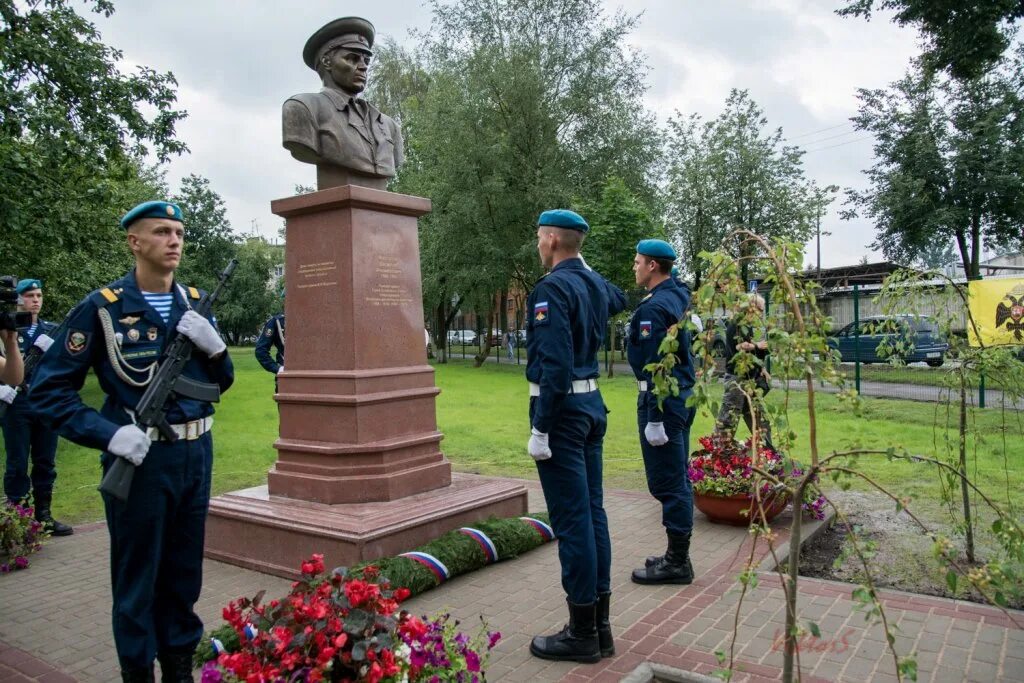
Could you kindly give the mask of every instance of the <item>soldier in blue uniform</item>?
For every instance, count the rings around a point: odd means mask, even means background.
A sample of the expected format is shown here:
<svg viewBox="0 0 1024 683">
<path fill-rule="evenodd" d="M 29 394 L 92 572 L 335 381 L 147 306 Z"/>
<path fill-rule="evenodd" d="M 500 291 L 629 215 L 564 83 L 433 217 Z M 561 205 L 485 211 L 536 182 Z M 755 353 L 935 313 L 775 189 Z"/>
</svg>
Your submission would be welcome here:
<svg viewBox="0 0 1024 683">
<path fill-rule="evenodd" d="M 134 424 L 133 411 L 155 372 L 164 349 L 175 334 L 185 334 L 196 346 L 183 374 L 197 381 L 218 384 L 223 392 L 233 383 L 233 366 L 214 322 L 193 310 L 204 294 L 173 279 L 182 251 L 184 233 L 180 208 L 165 202 L 147 202 L 133 208 L 121 219 L 136 267 L 119 280 L 88 295 L 70 315 L 68 327 L 39 366 L 29 395 L 33 408 L 65 437 L 81 445 L 102 450 L 101 461 L 104 473 L 119 456 L 137 466 L 127 501 L 103 495 L 110 542 L 113 632 L 124 681 L 154 681 L 153 659 L 159 659 L 164 681 L 191 681 L 191 659 L 204 627 L 193 609 L 201 590 L 204 531 L 210 493 L 213 450 L 211 429 L 214 409 L 209 403 L 177 396 L 170 404 L 166 419 L 179 438 L 170 443 L 155 430 L 144 431 Z M 92 367 L 107 398 L 99 411 L 87 406 L 77 394 Z"/>
<path fill-rule="evenodd" d="M 648 239 L 638 243 L 633 267 L 636 284 L 649 291 L 634 312 L 629 325 L 627 357 L 638 384 L 637 418 L 639 434 L 649 491 L 662 505 L 662 521 L 667 533 L 668 545 L 665 555 L 647 558 L 644 568 L 633 570 L 632 581 L 641 584 L 690 584 L 695 576 L 688 553 L 693 526 L 693 496 L 688 474 L 689 432 L 696 410 L 686 406 L 686 399 L 691 395 L 695 380 L 689 333 L 681 324 L 678 336 L 677 362 L 672 373 L 678 383 L 679 395 L 666 397 L 659 408 L 651 375 L 644 367 L 660 360 L 659 347 L 669 328 L 687 320 L 691 296 L 688 286 L 672 277 L 671 273 L 676 254 L 672 246 L 662 240 Z"/>
<path fill-rule="evenodd" d="M 36 518 L 55 536 L 67 536 L 73 533 L 72 527 L 53 518 L 51 511 L 53 489 L 56 478 L 56 454 L 58 443 L 58 434 L 30 412 L 26 389 L 32 378 L 25 377 L 25 384 L 18 390 L 8 387 L 0 388 L 0 399 L 9 404 L 3 424 L 3 430 L 6 453 L 6 465 L 4 477 L 4 492 L 8 500 L 15 503 L 25 503 L 31 491 Z M 33 346 L 37 346 L 45 352 L 53 342 L 50 335 L 57 326 L 39 318 L 43 300 L 42 282 L 37 279 L 23 279 L 17 283 L 16 290 L 19 296 L 19 309 L 32 314 L 32 325 L 18 332 L 19 349 L 23 355 Z M 28 468 L 31 461 L 31 476 Z"/>
<path fill-rule="evenodd" d="M 281 313 L 273 316 L 264 324 L 255 347 L 255 355 L 261 367 L 275 375 L 275 392 L 276 390 L 276 375 L 284 370 L 285 328 L 285 315 Z M 271 354 L 272 348 L 275 352 L 273 356 Z"/>
<path fill-rule="evenodd" d="M 559 550 L 563 587 L 568 596 L 569 624 L 558 633 L 534 638 L 529 649 L 533 655 L 547 659 L 593 662 L 615 653 L 609 622 L 611 548 L 606 514 L 603 507 L 602 446 L 607 424 L 607 410 L 597 386 L 599 367 L 597 357 L 609 319 L 627 305 L 623 293 L 586 265 L 579 253 L 588 225 L 581 216 L 565 209 L 542 212 L 538 222 L 538 249 L 543 266 L 551 272 L 540 279 L 527 301 L 527 378 L 529 382 L 531 434 L 527 450 L 535 460 Z"/>
</svg>

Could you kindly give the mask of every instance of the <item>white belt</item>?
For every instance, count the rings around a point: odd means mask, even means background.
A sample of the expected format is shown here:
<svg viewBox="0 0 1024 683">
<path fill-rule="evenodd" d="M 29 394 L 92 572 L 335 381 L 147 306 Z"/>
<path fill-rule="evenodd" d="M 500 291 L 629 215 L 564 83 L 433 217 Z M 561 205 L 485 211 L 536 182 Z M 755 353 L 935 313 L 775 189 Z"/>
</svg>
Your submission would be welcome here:
<svg viewBox="0 0 1024 683">
<path fill-rule="evenodd" d="M 642 392 L 647 392 L 648 388 L 648 382 L 645 380 L 638 380 L 637 385 L 639 392 L 644 393 Z"/>
<path fill-rule="evenodd" d="M 213 416 L 209 416 L 181 424 L 171 424 L 169 426 L 179 439 L 189 440 L 196 440 L 204 434 L 212 429 L 213 420 Z M 164 440 L 157 427 L 152 427 L 147 430 L 147 436 L 152 441 L 160 441 Z M 126 414 L 127 412 L 134 423 L 136 420 L 135 411 L 125 408 Z"/>
<path fill-rule="evenodd" d="M 597 379 L 588 379 L 586 380 L 575 380 L 571 382 L 571 393 L 576 394 L 590 393 L 598 389 Z M 540 385 L 535 383 L 529 382 L 529 395 L 532 397 L 540 397 Z"/>
<path fill-rule="evenodd" d="M 212 428 L 213 420 L 213 416 L 209 416 L 181 424 L 174 424 L 168 425 L 178 438 L 189 441 L 198 439 Z M 147 432 L 147 436 L 153 441 L 163 441 L 162 435 L 156 427 L 151 427 Z"/>
</svg>

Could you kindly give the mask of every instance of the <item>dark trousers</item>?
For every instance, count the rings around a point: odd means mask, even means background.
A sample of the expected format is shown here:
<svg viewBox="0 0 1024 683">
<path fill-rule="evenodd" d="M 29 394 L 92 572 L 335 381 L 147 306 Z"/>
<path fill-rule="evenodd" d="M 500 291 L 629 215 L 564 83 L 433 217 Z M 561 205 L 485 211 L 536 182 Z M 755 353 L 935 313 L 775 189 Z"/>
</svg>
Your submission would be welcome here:
<svg viewBox="0 0 1024 683">
<path fill-rule="evenodd" d="M 57 433 L 49 429 L 33 417 L 28 409 L 26 397 L 20 394 L 9 407 L 3 422 L 3 430 L 6 452 L 6 462 L 4 478 L 4 492 L 9 500 L 21 500 L 29 494 L 30 490 L 37 494 L 52 492 L 56 476 L 55 460 L 58 441 Z M 32 466 L 30 475 L 29 468 L 30 461 Z"/>
<path fill-rule="evenodd" d="M 669 442 L 657 447 L 650 445 L 645 437 L 644 431 L 648 423 L 649 408 L 657 399 L 648 391 L 638 395 L 637 418 L 640 441 L 649 492 L 662 504 L 662 521 L 667 530 L 677 534 L 691 533 L 693 528 L 693 500 L 692 485 L 688 476 L 689 433 L 696 409 L 685 407 L 685 399 L 676 398 L 668 399 L 663 403 L 663 422 Z"/>
<path fill-rule="evenodd" d="M 195 441 L 153 442 L 144 463 L 136 469 L 128 501 L 122 502 L 104 493 L 104 500 L 110 543 L 111 580 L 113 596 L 113 632 L 121 667 L 149 667 L 157 654 L 192 652 L 202 635 L 204 625 L 192 609 L 201 591 L 205 524 L 210 494 L 212 463 L 212 435 L 208 433 Z M 104 473 L 115 456 L 104 453 L 102 458 Z"/>
<path fill-rule="evenodd" d="M 553 457 L 536 463 L 552 526 L 557 538 L 563 588 L 572 604 L 593 604 L 599 592 L 610 591 L 611 545 L 606 514 L 603 507 L 602 458 L 603 440 L 607 425 L 607 411 L 599 391 L 570 395 L 563 400 L 557 421 L 548 438 Z M 536 399 L 531 397 L 530 406 L 531 420 Z"/>
</svg>

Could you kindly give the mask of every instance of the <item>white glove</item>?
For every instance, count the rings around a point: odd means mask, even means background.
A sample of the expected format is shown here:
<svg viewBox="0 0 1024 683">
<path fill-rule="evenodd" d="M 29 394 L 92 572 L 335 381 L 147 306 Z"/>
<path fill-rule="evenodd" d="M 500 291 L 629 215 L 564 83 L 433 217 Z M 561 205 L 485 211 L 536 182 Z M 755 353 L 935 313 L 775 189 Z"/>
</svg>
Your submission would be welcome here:
<svg viewBox="0 0 1024 683">
<path fill-rule="evenodd" d="M 141 465 L 145 458 L 152 441 L 144 431 L 135 425 L 131 424 L 120 427 L 111 438 L 106 450 L 115 455 L 122 457 L 135 466 Z"/>
<path fill-rule="evenodd" d="M 55 341 L 52 338 L 45 334 L 40 334 L 34 341 L 33 345 L 41 349 L 45 353 Z"/>
<path fill-rule="evenodd" d="M 0 401 L 10 404 L 12 404 L 18 393 L 16 388 L 8 385 L 0 385 Z"/>
<path fill-rule="evenodd" d="M 177 324 L 176 330 L 193 341 L 196 347 L 211 357 L 219 354 L 226 349 L 226 345 L 220 335 L 209 321 L 194 311 L 189 309 L 182 317 Z"/>
<path fill-rule="evenodd" d="M 644 435 L 649 444 L 656 447 L 665 445 L 669 440 L 662 422 L 648 422 L 644 430 Z"/>
<path fill-rule="evenodd" d="M 548 459 L 553 456 L 548 443 L 548 434 L 540 432 L 535 428 L 531 428 L 531 436 L 528 443 L 528 451 L 531 457 L 538 461 Z"/>
<path fill-rule="evenodd" d="M 583 265 L 586 270 L 591 271 L 593 270 L 587 263 L 585 259 L 581 253 L 579 257 Z"/>
<path fill-rule="evenodd" d="M 280 365 L 278 370 L 276 374 L 279 374 L 285 370 L 283 369 L 285 369 L 283 365 Z"/>
</svg>

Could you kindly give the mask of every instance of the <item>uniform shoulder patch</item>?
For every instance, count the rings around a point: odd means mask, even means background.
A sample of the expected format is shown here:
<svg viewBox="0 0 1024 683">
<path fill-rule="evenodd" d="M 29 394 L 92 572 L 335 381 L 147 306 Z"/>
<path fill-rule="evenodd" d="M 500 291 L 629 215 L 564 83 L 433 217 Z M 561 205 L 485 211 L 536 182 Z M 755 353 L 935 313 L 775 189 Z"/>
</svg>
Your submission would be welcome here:
<svg viewBox="0 0 1024 683">
<path fill-rule="evenodd" d="M 67 334 L 65 346 L 69 354 L 76 355 L 82 352 L 88 346 L 89 338 L 89 334 L 81 330 L 70 329 Z"/>
<path fill-rule="evenodd" d="M 104 287 L 95 291 L 89 295 L 88 299 L 92 301 L 98 308 L 103 308 L 110 304 L 117 302 L 120 298 L 119 294 L 121 290 L 108 287 Z"/>
<path fill-rule="evenodd" d="M 188 287 L 189 296 L 193 299 L 197 300 L 201 298 L 201 295 L 198 289 L 192 286 Z"/>
<path fill-rule="evenodd" d="M 641 320 L 639 323 L 639 334 L 641 338 L 645 339 L 650 337 L 652 333 L 652 321 L 645 321 Z"/>
<path fill-rule="evenodd" d="M 550 316 L 549 303 L 546 301 L 535 302 L 533 309 L 533 315 L 534 323 L 538 324 L 547 322 Z"/>
</svg>

